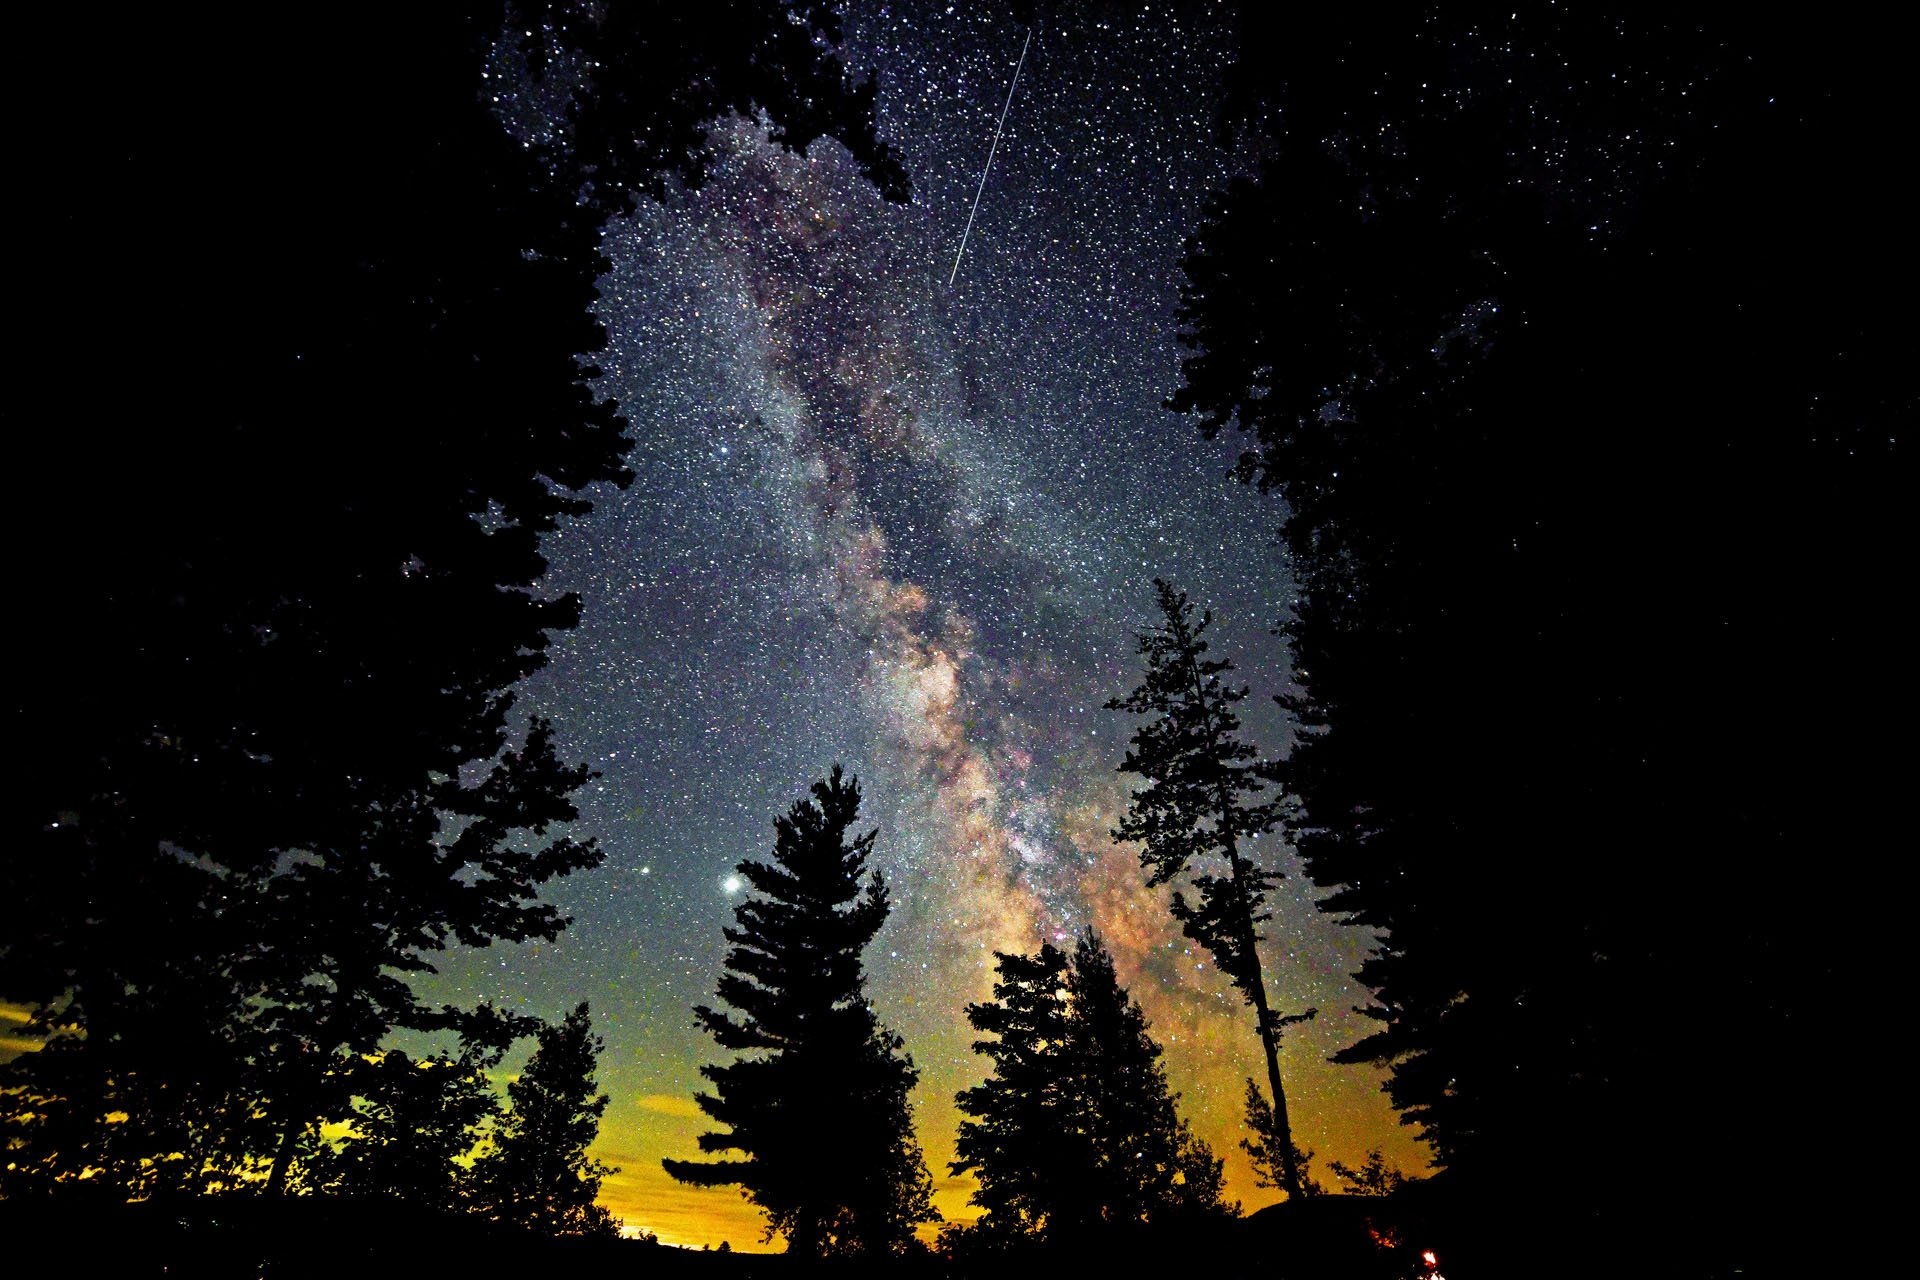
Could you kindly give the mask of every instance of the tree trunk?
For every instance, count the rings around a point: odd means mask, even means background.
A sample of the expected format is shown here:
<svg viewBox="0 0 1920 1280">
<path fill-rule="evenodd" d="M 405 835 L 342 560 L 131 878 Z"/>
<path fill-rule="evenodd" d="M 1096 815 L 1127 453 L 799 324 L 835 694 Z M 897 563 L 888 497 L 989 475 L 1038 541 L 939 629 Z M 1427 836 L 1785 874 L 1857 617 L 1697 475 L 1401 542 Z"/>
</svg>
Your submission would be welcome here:
<svg viewBox="0 0 1920 1280">
<path fill-rule="evenodd" d="M 298 1071 L 289 1073 L 294 1082 L 287 1086 L 289 1115 L 276 1151 L 264 1193 L 269 1196 L 282 1196 L 286 1194 L 291 1164 L 301 1135 L 310 1121 L 320 1110 L 320 1095 L 316 1083 Z M 297 1041 L 296 1058 L 303 1062 L 313 1054 L 307 1041 Z"/>
<path fill-rule="evenodd" d="M 265 1190 L 267 1196 L 285 1196 L 291 1162 L 299 1135 L 306 1126 L 302 1123 L 288 1123 L 276 1152 Z"/>
<path fill-rule="evenodd" d="M 1248 955 L 1250 992 L 1255 1009 L 1270 1089 L 1270 1097 L 1280 1149 L 1283 1184 L 1290 1201 L 1300 1199 L 1303 1193 L 1292 1140 L 1288 1109 L 1278 1063 L 1278 1033 L 1270 1013 L 1260 959 L 1257 953 L 1257 941 L 1249 908 L 1241 921 L 1242 943 Z M 1236 842 L 1229 841 L 1229 857 L 1237 893 L 1243 905 L 1248 901 L 1243 878 L 1243 861 L 1238 855 Z"/>
<path fill-rule="evenodd" d="M 1291 1135 L 1289 1114 L 1278 1064 L 1277 1030 L 1269 1010 L 1246 876 L 1246 863 L 1238 851 L 1234 802 L 1223 775 L 1215 778 L 1219 822 L 1240 911 L 1239 930 L 1246 957 L 1248 992 L 1255 1008 L 1268 1077 L 1275 1126 L 1280 1147 L 1282 1178 L 1289 1201 L 1299 1200 L 1303 1193 Z M 1192 694 L 1200 710 L 1208 744 L 1209 759 L 1218 764 L 1220 756 L 1214 706 L 1207 700 L 1205 683 L 1190 651 L 1186 661 Z"/>
<path fill-rule="evenodd" d="M 810 1212 L 799 1215 L 788 1237 L 788 1253 L 812 1259 L 819 1257 L 821 1236 L 818 1217 Z"/>
</svg>

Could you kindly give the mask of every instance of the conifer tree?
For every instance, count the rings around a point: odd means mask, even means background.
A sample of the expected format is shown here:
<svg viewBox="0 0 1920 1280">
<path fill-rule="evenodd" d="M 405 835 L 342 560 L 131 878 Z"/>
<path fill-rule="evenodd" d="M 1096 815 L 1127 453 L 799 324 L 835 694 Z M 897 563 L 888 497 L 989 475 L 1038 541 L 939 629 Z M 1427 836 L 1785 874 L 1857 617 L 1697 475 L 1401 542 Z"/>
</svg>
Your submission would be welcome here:
<svg viewBox="0 0 1920 1280">
<path fill-rule="evenodd" d="M 996 952 L 998 974 L 991 1001 L 968 1005 L 967 1018 L 974 1029 L 995 1038 L 976 1041 L 972 1048 L 993 1061 L 993 1072 L 983 1083 L 957 1094 L 957 1105 L 965 1116 L 957 1132 L 954 1173 L 973 1171 L 980 1185 L 971 1200 L 984 1211 L 980 1227 L 989 1235 L 1002 1238 L 1040 1235 L 1049 1224 L 1063 1187 L 1083 1173 L 1072 1168 L 1071 1149 L 1060 1138 L 1071 1129 L 1075 1101 L 1069 1075 L 1069 1022 L 1066 995 L 1068 956 L 1049 943 L 1033 956 Z"/>
<path fill-rule="evenodd" d="M 1342 1182 L 1346 1194 L 1381 1197 L 1393 1195 L 1410 1181 L 1407 1175 L 1387 1164 L 1383 1152 L 1374 1147 L 1358 1170 L 1336 1160 L 1329 1162 L 1329 1168 Z"/>
<path fill-rule="evenodd" d="M 1254 1010 L 1266 1065 L 1281 1159 L 1282 1183 L 1290 1198 L 1302 1195 L 1278 1061 L 1278 1043 L 1285 1026 L 1314 1016 L 1315 1010 L 1280 1017 L 1269 1006 L 1259 952 L 1259 925 L 1270 917 L 1264 902 L 1279 873 L 1254 862 L 1248 845 L 1282 822 L 1284 797 L 1265 797 L 1277 769 L 1237 735 L 1241 723 L 1232 708 L 1248 691 L 1221 682 L 1233 667 L 1227 660 L 1206 658 L 1210 611 L 1195 621 L 1189 599 L 1163 579 L 1154 580 L 1161 624 L 1140 634 L 1137 651 L 1147 660 L 1143 682 L 1126 697 L 1108 701 L 1107 708 L 1151 717 L 1138 726 L 1120 770 L 1145 777 L 1148 786 L 1132 795 L 1126 816 L 1112 834 L 1116 839 L 1141 841 L 1141 860 L 1154 887 L 1188 873 L 1197 898 L 1189 901 L 1183 888 L 1172 894 L 1171 909 L 1187 937 L 1204 946 Z"/>
<path fill-rule="evenodd" d="M 1245 1124 L 1252 1136 L 1240 1139 L 1239 1145 L 1253 1161 L 1257 1186 L 1284 1189 L 1284 1163 L 1273 1108 L 1254 1080 L 1246 1079 Z M 1313 1196 L 1325 1193 L 1323 1188 L 1311 1175 L 1311 1162 L 1315 1153 L 1292 1143 L 1294 1164 L 1302 1195 Z"/>
<path fill-rule="evenodd" d="M 1312 817 L 1293 842 L 1324 909 L 1383 935 L 1357 973 L 1377 1027 L 1335 1060 L 1375 1063 L 1489 1242 L 1510 1258 L 1571 1238 L 1594 1239 L 1593 1271 L 1631 1271 L 1648 1249 L 1687 1239 L 1702 1253 L 1667 1269 L 1792 1269 L 1801 1249 L 1833 1272 L 1831 1220 L 1856 1212 L 1856 1182 L 1778 1177 L 1780 1090 L 1825 1099 L 1826 1160 L 1837 1168 L 1875 1164 L 1878 1101 L 1810 1027 L 1874 1021 L 1880 990 L 1848 976 L 1903 966 L 1846 912 L 1809 910 L 1805 878 L 1864 849 L 1896 847 L 1909 824 L 1901 753 L 1888 753 L 1889 691 L 1906 687 L 1905 531 L 1913 398 L 1909 309 L 1887 274 L 1912 276 L 1911 216 L 1895 197 L 1906 136 L 1905 48 L 1850 21 L 1747 22 L 1705 7 L 1685 23 L 1619 6 L 1559 6 L 1505 14 L 1497 29 L 1477 13 L 1383 22 L 1354 10 L 1245 12 L 1239 75 L 1257 98 L 1243 143 L 1262 158 L 1211 197 L 1182 264 L 1183 380 L 1168 402 L 1210 434 L 1244 428 L 1241 476 L 1285 497 L 1274 511 L 1300 597 L 1287 606 L 1297 674 L 1322 726 L 1290 756 L 1288 784 Z M 1636 1133 L 1687 1132 L 1730 1173 L 1664 1205 L 1647 1196 Z M 1818 673 L 1796 684 L 1788 733 L 1770 690 L 1785 672 Z M 1779 583 L 1818 583 L 1817 602 L 1782 609 Z M 1710 946 L 1679 921 L 1714 921 Z M 1555 1178 L 1513 1178 L 1556 1159 Z M 1544 925 L 1515 947 L 1515 921 Z"/>
<path fill-rule="evenodd" d="M 488 1216 L 549 1235 L 611 1235 L 618 1229 L 607 1209 L 595 1203 L 604 1177 L 618 1171 L 587 1155 L 609 1099 L 597 1090 L 594 1072 L 603 1043 L 592 1031 L 589 1005 L 583 1001 L 560 1022 L 540 1029 L 537 1048 L 518 1079 L 508 1085 L 510 1109 L 498 1128 L 492 1149 L 475 1164 L 474 1177 L 478 1201 Z"/>
<path fill-rule="evenodd" d="M 81 29 L 69 13 L 37 12 L 21 44 L 89 48 L 67 100 L 24 158 L 38 253 L 14 290 L 29 327 L 22 426 L 53 474 L 87 477 L 88 517 L 38 488 L 15 504 L 21 529 L 59 528 L 28 565 L 25 597 L 59 601 L 59 633 L 12 711 L 23 752 L 0 870 L 0 999 L 30 1010 L 24 1033 L 47 1047 L 0 1067 L 0 1186 L 129 1196 L 294 1184 L 320 1125 L 350 1116 L 355 1066 L 397 1030 L 441 1031 L 471 1018 L 416 1002 L 406 980 L 445 947 L 552 936 L 566 921 L 533 900 L 544 881 L 596 863 L 591 843 L 543 838 L 587 774 L 558 755 L 544 726 L 514 717 L 515 689 L 579 615 L 579 600 L 546 587 L 540 538 L 589 510 L 591 485 L 630 483 L 625 425 L 592 360 L 607 338 L 593 310 L 603 220 L 676 177 L 697 184 L 712 152 L 706 121 L 737 112 L 765 119 L 777 142 L 800 150 L 826 132 L 845 139 L 875 183 L 902 199 L 906 174 L 873 129 L 874 89 L 848 77 L 834 7 L 763 0 L 717 7 L 548 5 L 537 17 L 485 0 L 480 5 L 383 7 L 376 39 L 330 40 L 337 18 L 290 6 L 246 12 L 136 13 Z M 70 340 L 107 290 L 146 339 L 101 362 Z M 105 215 L 131 191 L 147 193 L 152 215 L 131 228 Z M 504 103 L 537 99 L 553 114 L 528 135 Z M 176 118 L 222 118 L 217 146 L 178 128 Z M 127 404 L 187 405 L 157 431 Z M 228 58 L 240 37 L 272 58 Z"/>
<path fill-rule="evenodd" d="M 1091 929 L 1078 942 L 1071 960 L 1049 944 L 1032 957 L 1001 953 L 993 1001 L 968 1006 L 968 1019 L 976 1029 L 997 1036 L 974 1047 L 994 1060 L 995 1072 L 984 1084 L 957 1095 L 962 1113 L 953 1172 L 974 1171 L 981 1185 L 973 1200 L 984 1210 L 979 1229 L 988 1241 L 1084 1238 L 1092 1233 L 1230 1212 L 1221 1200 L 1221 1163 L 1181 1120 L 1145 1016 L 1117 980 L 1110 955 Z"/>
<path fill-rule="evenodd" d="M 1169 1217 L 1192 1220 L 1223 1219 L 1237 1218 L 1241 1211 L 1240 1202 L 1225 1199 L 1224 1160 L 1215 1155 L 1210 1143 L 1193 1135 L 1184 1120 L 1180 1122 L 1181 1143 L 1175 1159 L 1176 1176 L 1169 1196 L 1167 1208 Z"/>
<path fill-rule="evenodd" d="M 696 1021 L 722 1048 L 742 1055 L 731 1063 L 701 1068 L 713 1090 L 695 1095 L 698 1106 L 723 1128 L 699 1136 L 700 1150 L 732 1158 L 662 1161 L 671 1176 L 694 1185 L 735 1185 L 768 1216 L 767 1235 L 784 1234 L 791 1252 L 807 1256 L 896 1253 L 907 1246 L 918 1223 L 933 1221 L 930 1178 L 914 1133 L 908 1094 L 918 1075 L 900 1040 L 880 1023 L 865 996 L 861 954 L 889 914 L 883 878 L 866 870 L 876 832 L 849 837 L 861 801 L 858 784 L 837 766 L 777 822 L 772 860 L 742 862 L 736 869 L 755 892 L 737 907 L 718 995 L 732 1012 L 697 1006 Z"/>
</svg>

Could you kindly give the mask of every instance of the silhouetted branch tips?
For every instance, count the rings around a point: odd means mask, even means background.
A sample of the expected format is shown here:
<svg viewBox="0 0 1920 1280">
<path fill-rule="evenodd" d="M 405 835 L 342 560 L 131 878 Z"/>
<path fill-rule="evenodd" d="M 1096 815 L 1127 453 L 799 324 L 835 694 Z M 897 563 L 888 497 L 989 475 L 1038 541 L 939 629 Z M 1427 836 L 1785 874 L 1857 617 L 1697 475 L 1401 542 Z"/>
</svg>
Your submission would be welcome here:
<svg viewBox="0 0 1920 1280">
<path fill-rule="evenodd" d="M 1364 1163 L 1357 1170 L 1337 1161 L 1329 1161 L 1328 1168 L 1340 1180 L 1344 1194 L 1379 1197 L 1395 1195 L 1412 1180 L 1398 1170 L 1388 1165 L 1381 1150 L 1376 1148 L 1370 1150 Z"/>
<path fill-rule="evenodd" d="M 1303 1023 L 1313 1020 L 1317 1015 L 1317 1009 L 1310 1008 L 1301 1013 L 1289 1015 L 1279 1015 L 1272 1017 L 1270 1021 L 1276 1032 L 1283 1031 L 1286 1027 Z"/>
<path fill-rule="evenodd" d="M 1289 1190 L 1288 1165 L 1284 1152 L 1291 1150 L 1293 1175 L 1297 1180 L 1297 1191 L 1289 1191 L 1289 1196 L 1309 1197 L 1325 1193 L 1323 1189 L 1312 1177 L 1311 1164 L 1315 1152 L 1299 1147 L 1288 1134 L 1280 1133 L 1273 1108 L 1254 1080 L 1245 1080 L 1244 1111 L 1244 1126 L 1253 1136 L 1240 1138 L 1239 1145 L 1248 1155 L 1254 1165 L 1257 1186 Z"/>
</svg>

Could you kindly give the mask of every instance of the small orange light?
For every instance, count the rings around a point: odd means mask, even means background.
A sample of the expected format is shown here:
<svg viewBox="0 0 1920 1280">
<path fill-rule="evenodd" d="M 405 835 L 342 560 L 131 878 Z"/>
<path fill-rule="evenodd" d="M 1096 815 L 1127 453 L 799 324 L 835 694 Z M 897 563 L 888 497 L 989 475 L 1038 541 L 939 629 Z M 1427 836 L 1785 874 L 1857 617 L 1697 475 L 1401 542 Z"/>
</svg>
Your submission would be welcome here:
<svg viewBox="0 0 1920 1280">
<path fill-rule="evenodd" d="M 1422 1259 L 1425 1265 L 1429 1267 L 1437 1267 L 1437 1257 L 1433 1250 L 1427 1250 L 1422 1252 Z"/>
</svg>

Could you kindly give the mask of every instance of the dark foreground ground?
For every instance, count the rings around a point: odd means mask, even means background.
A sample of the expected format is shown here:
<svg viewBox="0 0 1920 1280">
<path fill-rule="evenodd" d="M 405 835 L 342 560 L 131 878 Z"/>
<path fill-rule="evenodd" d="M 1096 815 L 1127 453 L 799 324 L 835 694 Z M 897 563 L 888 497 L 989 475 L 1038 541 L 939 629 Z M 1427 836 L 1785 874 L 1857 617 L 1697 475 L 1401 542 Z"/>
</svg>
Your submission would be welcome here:
<svg viewBox="0 0 1920 1280">
<path fill-rule="evenodd" d="M 627 1240 L 550 1239 L 509 1232 L 468 1218 L 424 1216 L 386 1204 L 300 1198 L 277 1202 L 229 1196 L 167 1205 L 0 1202 L 0 1274 L 14 1280 L 83 1276 L 364 1280 L 382 1277 L 521 1277 L 642 1280 L 793 1280 L 818 1276 L 911 1280 L 1021 1280 L 1025 1277 L 1207 1276 L 1207 1280 L 1303 1280 L 1323 1276 L 1391 1280 L 1418 1275 L 1417 1252 L 1407 1237 L 1398 1249 L 1380 1246 L 1398 1240 L 1377 1202 L 1329 1200 L 1311 1222 L 1270 1213 L 1186 1232 L 1146 1235 L 1076 1247 L 958 1259 L 929 1256 L 866 1263 L 848 1259 L 814 1264 L 780 1255 L 691 1251 Z"/>
<path fill-rule="evenodd" d="M 0 1275 L 12 1280 L 94 1276 L 362 1280 L 396 1277 L 472 1280 L 494 1276 L 568 1280 L 805 1280 L 812 1277 L 888 1280 L 1128 1280 L 1132 1277 L 1208 1280 L 1428 1280 L 1435 1272 L 1420 1256 L 1431 1248 L 1446 1280 L 1619 1275 L 1718 1278 L 1822 1274 L 1694 1240 L 1651 1251 L 1635 1248 L 1629 1261 L 1599 1238 L 1527 1239 L 1523 1223 L 1503 1231 L 1498 1213 L 1477 1213 L 1481 1228 L 1462 1232 L 1442 1196 L 1418 1193 L 1391 1201 L 1331 1196 L 1208 1226 L 1010 1255 L 814 1263 L 779 1255 L 687 1251 L 630 1240 L 547 1239 L 506 1231 L 467 1218 L 422 1216 L 389 1204 L 299 1198 L 278 1202 L 239 1197 L 131 1205 L 0 1201 Z"/>
</svg>

